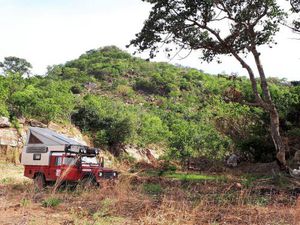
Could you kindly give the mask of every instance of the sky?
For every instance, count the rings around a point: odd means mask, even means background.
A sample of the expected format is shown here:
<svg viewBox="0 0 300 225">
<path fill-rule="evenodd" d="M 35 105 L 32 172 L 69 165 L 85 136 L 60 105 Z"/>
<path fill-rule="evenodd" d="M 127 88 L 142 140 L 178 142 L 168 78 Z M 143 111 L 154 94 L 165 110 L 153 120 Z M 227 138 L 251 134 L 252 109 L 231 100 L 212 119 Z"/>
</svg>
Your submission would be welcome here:
<svg viewBox="0 0 300 225">
<path fill-rule="evenodd" d="M 1 29 L 0 40 L 0 62 L 6 56 L 15 56 L 27 59 L 33 66 L 33 73 L 41 75 L 45 73 L 48 65 L 62 64 L 69 60 L 77 58 L 86 51 L 109 45 L 115 45 L 124 50 L 132 53 L 135 49 L 126 49 L 126 45 L 130 42 L 141 29 L 145 20 L 148 16 L 151 8 L 149 4 L 138 0 L 0 0 L 0 25 Z M 272 48 L 266 47 L 261 47 L 262 60 L 267 76 L 283 78 L 290 80 L 300 80 L 300 40 L 296 40 L 300 35 L 296 36 L 288 28 L 283 28 L 276 38 L 278 45 Z M 162 52 L 154 61 L 164 61 L 185 66 L 197 68 L 211 74 L 226 73 L 237 73 L 241 75 L 247 75 L 235 59 L 228 57 L 224 57 L 221 64 L 215 63 L 201 63 L 199 52 L 194 52 L 190 56 L 183 60 L 176 58 L 170 61 Z M 247 58 L 250 64 L 253 65 L 253 59 Z M 143 58 L 147 58 L 145 54 L 137 55 Z"/>
</svg>

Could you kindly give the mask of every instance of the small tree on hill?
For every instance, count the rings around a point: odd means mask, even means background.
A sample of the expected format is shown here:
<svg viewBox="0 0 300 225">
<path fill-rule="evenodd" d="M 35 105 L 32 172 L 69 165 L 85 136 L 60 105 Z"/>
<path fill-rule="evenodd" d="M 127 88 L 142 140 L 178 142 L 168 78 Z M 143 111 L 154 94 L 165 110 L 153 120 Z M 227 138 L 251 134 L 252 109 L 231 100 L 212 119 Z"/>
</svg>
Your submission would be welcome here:
<svg viewBox="0 0 300 225">
<path fill-rule="evenodd" d="M 202 59 L 209 62 L 215 59 L 218 59 L 218 55 L 228 55 L 234 57 L 248 73 L 255 98 L 253 105 L 263 108 L 270 116 L 270 131 L 277 153 L 277 158 L 282 165 L 286 166 L 286 161 L 285 157 L 286 147 L 283 142 L 280 134 L 279 125 L 279 116 L 275 105 L 272 100 L 269 90 L 264 69 L 260 57 L 260 53 L 257 48 L 262 45 L 270 45 L 274 43 L 273 37 L 279 30 L 280 23 L 284 18 L 286 14 L 278 5 L 276 0 L 166 0 L 142 0 L 153 4 L 149 17 L 145 22 L 141 32 L 137 34 L 135 39 L 131 41 L 130 45 L 137 47 L 140 52 L 150 49 L 150 57 L 153 58 L 161 49 L 162 43 L 165 47 L 165 51 L 170 52 L 183 50 L 202 50 L 203 55 Z M 254 70 L 245 60 L 244 54 L 251 54 L 254 58 L 259 77 L 256 81 Z M 261 94 L 258 88 L 259 83 L 261 87 Z M 176 48 L 172 47 L 175 42 Z"/>
<path fill-rule="evenodd" d="M 32 67 L 32 65 L 25 59 L 20 58 L 11 56 L 9 57 L 5 57 L 3 62 L 0 62 L 0 66 L 4 72 L 5 74 L 10 73 L 19 73 L 20 75 L 24 75 L 24 74 L 28 75 L 30 74 L 30 70 Z"/>
</svg>

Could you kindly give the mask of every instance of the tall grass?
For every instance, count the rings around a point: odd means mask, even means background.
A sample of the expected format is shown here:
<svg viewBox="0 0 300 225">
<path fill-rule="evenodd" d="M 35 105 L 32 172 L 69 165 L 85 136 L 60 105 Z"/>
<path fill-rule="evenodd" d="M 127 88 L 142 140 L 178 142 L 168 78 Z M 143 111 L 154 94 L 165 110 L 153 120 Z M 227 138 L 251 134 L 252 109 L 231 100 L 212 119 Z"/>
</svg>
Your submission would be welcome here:
<svg viewBox="0 0 300 225">
<path fill-rule="evenodd" d="M 49 213 L 49 223 L 82 224 L 140 224 L 144 225 L 195 224 L 256 224 L 260 225 L 271 224 L 294 224 L 299 221 L 300 199 L 296 208 L 296 197 L 283 192 L 276 194 L 255 192 L 259 185 L 272 184 L 272 178 L 261 178 L 263 182 L 259 182 L 260 178 L 249 178 L 243 183 L 246 178 L 242 177 L 222 180 L 223 175 L 212 175 L 194 174 L 190 176 L 183 173 L 171 173 L 159 177 L 155 176 L 144 176 L 140 173 L 128 174 L 124 172 L 115 183 L 103 182 L 100 188 L 85 190 L 58 189 L 54 191 L 51 187 L 41 192 L 34 192 L 32 183 L 17 182 L 1 184 L 0 194 L 6 196 L 4 204 L 18 204 L 22 206 L 14 214 L 21 217 L 24 212 L 34 211 L 35 215 L 29 215 L 35 218 L 37 224 L 42 224 L 44 215 Z M 51 219 L 51 214 L 55 215 L 56 221 Z M 239 181 L 241 186 L 235 184 Z"/>
</svg>

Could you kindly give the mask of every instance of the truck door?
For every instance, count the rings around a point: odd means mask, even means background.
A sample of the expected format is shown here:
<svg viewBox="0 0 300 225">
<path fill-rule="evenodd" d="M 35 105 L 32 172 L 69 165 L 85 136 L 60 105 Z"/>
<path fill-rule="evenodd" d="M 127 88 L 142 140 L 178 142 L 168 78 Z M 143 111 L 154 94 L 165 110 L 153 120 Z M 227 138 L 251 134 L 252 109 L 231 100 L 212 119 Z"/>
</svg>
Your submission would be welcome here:
<svg viewBox="0 0 300 225">
<path fill-rule="evenodd" d="M 55 181 L 60 176 L 61 172 L 62 159 L 62 155 L 51 155 L 50 161 L 49 178 L 48 180 Z"/>
<path fill-rule="evenodd" d="M 79 167 L 80 167 L 80 163 L 79 158 L 73 155 L 74 156 L 67 156 L 65 155 L 62 160 L 61 173 L 63 177 L 63 180 L 72 181 L 76 181 L 80 179 L 81 175 Z"/>
</svg>

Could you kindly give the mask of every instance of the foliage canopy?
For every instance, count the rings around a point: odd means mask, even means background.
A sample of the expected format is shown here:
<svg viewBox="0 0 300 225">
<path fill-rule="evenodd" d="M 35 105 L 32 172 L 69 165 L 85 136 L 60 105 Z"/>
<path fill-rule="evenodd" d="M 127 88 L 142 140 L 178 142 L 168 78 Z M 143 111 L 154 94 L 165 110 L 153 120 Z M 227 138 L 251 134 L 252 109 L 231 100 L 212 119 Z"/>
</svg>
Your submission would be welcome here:
<svg viewBox="0 0 300 225">
<path fill-rule="evenodd" d="M 64 123 L 73 123 L 92 138 L 96 146 L 109 149 L 114 151 L 126 144 L 133 144 L 144 147 L 155 146 L 162 149 L 168 157 L 184 161 L 191 157 L 204 156 L 221 159 L 233 152 L 238 152 L 259 161 L 269 161 L 274 159 L 275 153 L 267 128 L 269 123 L 265 112 L 258 108 L 253 108 L 240 103 L 233 94 L 242 93 L 241 98 L 250 101 L 254 99 L 250 81 L 244 77 L 238 80 L 232 80 L 229 75 L 215 76 L 207 74 L 195 69 L 174 66 L 166 63 L 152 63 L 132 56 L 115 47 L 106 47 L 89 51 L 78 58 L 63 65 L 52 66 L 45 77 L 35 76 L 27 78 L 22 77 L 18 74 L 11 74 L 7 76 L 0 76 L 0 116 L 8 116 L 12 119 L 21 116 L 38 119 L 45 122 L 54 121 Z M 279 110 L 283 131 L 288 135 L 295 135 L 299 126 L 300 110 L 300 87 L 287 86 L 285 81 L 273 79 L 270 86 L 270 92 Z M 98 65 L 97 73 L 92 69 L 94 64 Z M 74 74 L 69 73 L 76 70 Z"/>
</svg>

